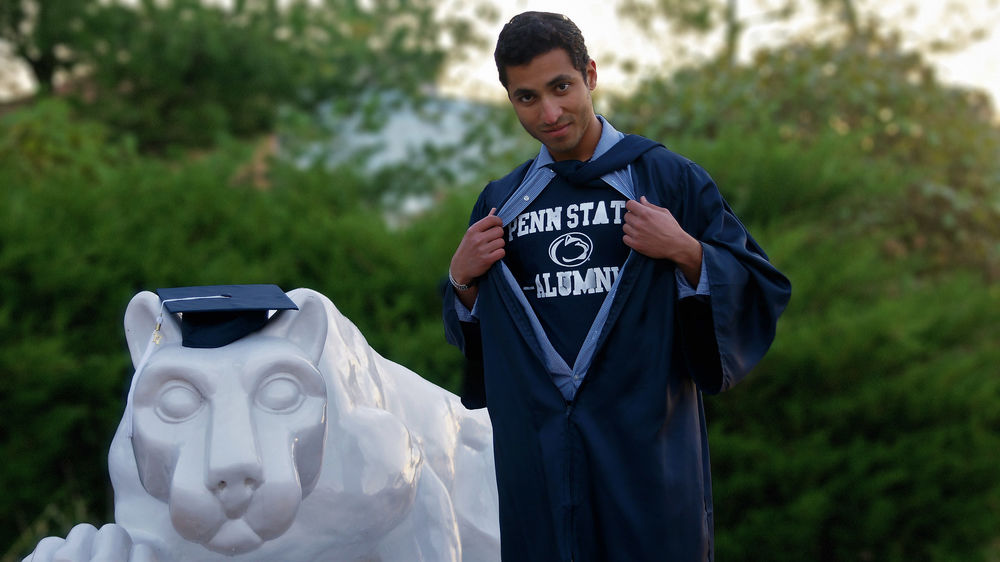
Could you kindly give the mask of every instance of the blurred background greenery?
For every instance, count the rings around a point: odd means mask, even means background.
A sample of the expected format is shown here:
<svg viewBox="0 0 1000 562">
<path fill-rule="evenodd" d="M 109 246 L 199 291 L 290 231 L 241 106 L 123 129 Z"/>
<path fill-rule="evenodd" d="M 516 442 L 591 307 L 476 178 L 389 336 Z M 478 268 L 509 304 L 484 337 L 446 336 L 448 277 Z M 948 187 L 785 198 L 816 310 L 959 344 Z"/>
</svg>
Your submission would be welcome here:
<svg viewBox="0 0 1000 562">
<path fill-rule="evenodd" d="M 380 353 L 455 391 L 462 358 L 443 342 L 438 286 L 480 188 L 536 151 L 504 105 L 438 96 L 445 69 L 463 54 L 488 57 L 494 38 L 476 31 L 499 13 L 488 2 L 444 13 L 433 0 L 240 1 L 6 0 L 0 4 L 0 38 L 29 68 L 39 87 L 32 97 L 3 105 L 0 120 L 0 408 L 0 552 L 4 562 L 20 559 L 45 535 L 64 535 L 72 524 L 114 520 L 105 458 L 131 374 L 120 319 L 135 292 L 170 286 L 255 282 L 316 289 L 330 297 Z M 906 20 L 876 19 L 863 0 L 805 0 L 783 3 L 767 17 L 780 20 L 806 9 L 828 16 L 796 37 L 738 58 L 740 42 L 754 23 L 740 17 L 736 0 L 629 0 L 618 3 L 620 17 L 648 31 L 649 48 L 665 48 L 674 37 L 721 37 L 710 56 L 692 57 L 660 71 L 621 65 L 634 73 L 635 87 L 597 96 L 598 105 L 619 129 L 651 136 L 706 167 L 775 263 L 793 280 L 794 294 L 771 353 L 749 379 L 727 394 L 707 399 L 712 447 L 718 560 L 833 561 L 1000 560 L 1000 129 L 994 104 L 984 92 L 945 84 L 928 60 L 934 49 L 961 49 L 975 42 L 991 19 L 973 9 L 957 33 L 916 46 L 905 38 Z"/>
</svg>

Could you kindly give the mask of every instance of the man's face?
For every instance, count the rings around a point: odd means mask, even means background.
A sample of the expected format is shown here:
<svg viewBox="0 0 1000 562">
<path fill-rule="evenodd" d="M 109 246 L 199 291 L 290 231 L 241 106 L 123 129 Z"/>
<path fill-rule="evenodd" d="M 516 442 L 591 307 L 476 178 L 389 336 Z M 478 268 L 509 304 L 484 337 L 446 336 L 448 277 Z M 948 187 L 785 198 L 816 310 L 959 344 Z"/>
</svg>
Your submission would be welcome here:
<svg viewBox="0 0 1000 562">
<path fill-rule="evenodd" d="M 591 92 L 596 86 L 596 65 L 591 59 L 586 70 L 586 77 L 573 65 L 567 51 L 558 48 L 533 58 L 528 64 L 506 67 L 508 97 L 522 125 L 527 132 L 546 146 L 554 160 L 586 160 L 591 157 L 601 134 L 601 125 L 594 113 Z"/>
</svg>

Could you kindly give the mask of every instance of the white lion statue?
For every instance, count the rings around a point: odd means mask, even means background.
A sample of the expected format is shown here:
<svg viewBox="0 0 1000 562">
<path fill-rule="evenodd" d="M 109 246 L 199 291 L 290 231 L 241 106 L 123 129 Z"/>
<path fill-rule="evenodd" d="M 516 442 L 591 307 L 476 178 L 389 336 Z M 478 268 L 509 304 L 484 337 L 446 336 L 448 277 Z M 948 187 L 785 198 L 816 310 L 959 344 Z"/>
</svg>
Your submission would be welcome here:
<svg viewBox="0 0 1000 562">
<path fill-rule="evenodd" d="M 323 295 L 303 288 L 287 293 L 299 309 L 279 312 L 259 331 L 215 350 L 182 347 L 179 323 L 169 314 L 162 321 L 159 344 L 148 338 L 162 303 L 149 291 L 134 296 L 125 314 L 125 330 L 134 365 L 148 355 L 133 390 L 133 419 L 127 411 L 110 447 L 109 464 L 115 499 L 115 522 L 98 528 L 82 523 L 64 538 L 44 538 L 25 561 L 401 561 L 500 560 L 499 531 L 491 426 L 485 410 L 469 411 L 453 395 L 374 352 L 359 332 Z"/>
</svg>

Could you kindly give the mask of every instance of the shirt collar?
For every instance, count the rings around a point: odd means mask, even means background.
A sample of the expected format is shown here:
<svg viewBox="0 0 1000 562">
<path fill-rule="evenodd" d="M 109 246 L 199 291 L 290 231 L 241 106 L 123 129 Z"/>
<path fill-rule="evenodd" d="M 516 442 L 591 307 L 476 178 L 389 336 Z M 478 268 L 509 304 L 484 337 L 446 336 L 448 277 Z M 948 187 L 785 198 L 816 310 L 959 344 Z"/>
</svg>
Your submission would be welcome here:
<svg viewBox="0 0 1000 562">
<path fill-rule="evenodd" d="M 618 131 L 601 115 L 596 115 L 602 126 L 601 136 L 592 156 L 591 160 L 598 158 L 605 153 L 626 135 Z M 554 161 L 546 147 L 542 145 L 537 156 L 528 171 L 528 174 L 553 162 Z"/>
</svg>

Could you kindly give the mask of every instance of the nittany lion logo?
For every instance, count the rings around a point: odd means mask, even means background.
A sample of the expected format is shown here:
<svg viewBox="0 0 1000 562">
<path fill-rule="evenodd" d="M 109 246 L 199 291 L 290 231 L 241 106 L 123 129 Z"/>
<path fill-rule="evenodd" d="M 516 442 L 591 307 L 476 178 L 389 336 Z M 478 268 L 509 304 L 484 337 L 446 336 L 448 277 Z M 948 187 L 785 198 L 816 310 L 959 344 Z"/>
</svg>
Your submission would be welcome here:
<svg viewBox="0 0 1000 562">
<path fill-rule="evenodd" d="M 573 267 L 585 263 L 590 257 L 593 251 L 593 242 L 587 235 L 577 232 L 572 232 L 563 235 L 557 238 L 550 244 L 548 253 L 551 260 L 555 263 L 563 267 Z"/>
</svg>

